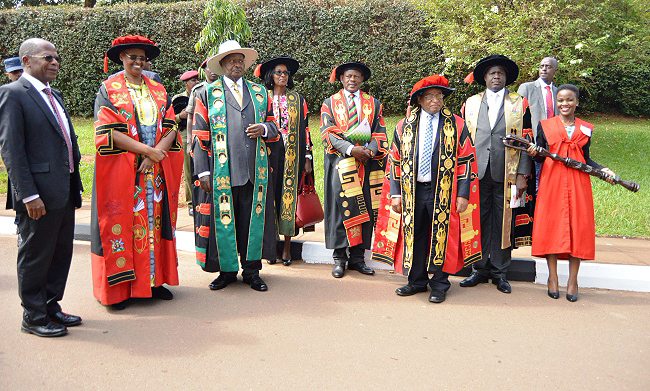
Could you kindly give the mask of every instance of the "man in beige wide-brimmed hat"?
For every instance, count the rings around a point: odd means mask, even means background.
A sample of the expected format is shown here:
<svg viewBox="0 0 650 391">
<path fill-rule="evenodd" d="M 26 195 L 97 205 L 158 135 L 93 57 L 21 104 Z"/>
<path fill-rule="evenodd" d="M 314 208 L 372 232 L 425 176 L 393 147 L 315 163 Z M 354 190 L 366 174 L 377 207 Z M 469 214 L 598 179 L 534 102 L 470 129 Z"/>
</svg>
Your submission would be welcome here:
<svg viewBox="0 0 650 391">
<path fill-rule="evenodd" d="M 267 291 L 267 285 L 260 277 L 262 248 L 266 207 L 266 191 L 268 176 L 267 148 L 264 140 L 277 136 L 277 128 L 273 121 L 273 111 L 264 86 L 243 79 L 243 73 L 257 60 L 257 53 L 254 49 L 242 48 L 237 41 L 230 40 L 221 44 L 217 55 L 207 60 L 207 68 L 222 77 L 196 91 L 193 132 L 194 171 L 198 177 L 199 187 L 195 188 L 195 200 L 196 210 L 194 214 L 197 261 L 206 272 L 220 271 L 219 276 L 208 286 L 213 290 L 219 290 L 236 281 L 239 267 L 238 253 L 241 261 L 243 281 L 256 291 Z"/>
</svg>

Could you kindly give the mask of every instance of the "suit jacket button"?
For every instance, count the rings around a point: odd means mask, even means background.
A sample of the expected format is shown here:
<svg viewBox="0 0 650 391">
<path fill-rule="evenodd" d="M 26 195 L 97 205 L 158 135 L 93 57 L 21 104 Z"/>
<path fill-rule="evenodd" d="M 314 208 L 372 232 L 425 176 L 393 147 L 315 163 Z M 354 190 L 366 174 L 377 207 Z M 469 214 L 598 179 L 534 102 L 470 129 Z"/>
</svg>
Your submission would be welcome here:
<svg viewBox="0 0 650 391">
<path fill-rule="evenodd" d="M 244 115 L 242 115 L 242 119 L 245 119 L 247 117 Z"/>
<path fill-rule="evenodd" d="M 64 165 L 68 166 L 69 164 L 69 162 L 68 161 L 64 161 Z"/>
</svg>

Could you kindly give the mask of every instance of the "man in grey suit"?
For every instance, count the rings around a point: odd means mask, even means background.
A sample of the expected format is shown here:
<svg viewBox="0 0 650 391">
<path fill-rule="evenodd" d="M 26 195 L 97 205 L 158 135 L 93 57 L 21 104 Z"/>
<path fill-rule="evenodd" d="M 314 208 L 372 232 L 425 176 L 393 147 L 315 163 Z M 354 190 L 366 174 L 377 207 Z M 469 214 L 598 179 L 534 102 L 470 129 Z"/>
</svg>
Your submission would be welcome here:
<svg viewBox="0 0 650 391">
<path fill-rule="evenodd" d="M 206 272 L 220 271 L 219 276 L 208 286 L 212 290 L 220 290 L 236 280 L 238 270 L 237 253 L 240 257 L 243 281 L 256 291 L 265 291 L 269 288 L 260 277 L 262 241 L 264 231 L 266 184 L 268 180 L 267 148 L 263 139 L 276 137 L 277 129 L 273 121 L 273 113 L 265 87 L 242 78 L 244 71 L 253 64 L 258 55 L 255 50 L 241 47 L 236 41 L 226 41 L 219 46 L 219 54 L 207 60 L 207 67 L 213 72 L 223 77 L 197 90 L 194 109 L 193 134 L 194 170 L 197 174 L 202 194 L 197 194 L 195 220 L 196 235 L 197 261 Z"/>
<path fill-rule="evenodd" d="M 473 77 L 478 83 L 487 87 L 485 91 L 471 97 L 466 101 L 463 110 L 467 126 L 475 143 L 478 170 L 480 203 L 482 259 L 474 265 L 474 272 L 459 284 L 463 287 L 470 287 L 487 282 L 490 276 L 499 291 L 510 294 L 511 288 L 506 278 L 507 270 L 511 260 L 511 240 L 513 212 L 510 207 L 511 187 L 516 184 L 517 197 L 521 197 L 527 188 L 527 180 L 530 175 L 531 161 L 527 154 L 510 150 L 506 151 L 501 139 L 506 133 L 524 136 L 531 130 L 530 111 L 524 99 L 516 93 L 509 93 L 505 87 L 515 81 L 518 76 L 518 67 L 513 61 L 502 55 L 493 55 L 479 61 L 473 73 Z"/>
<path fill-rule="evenodd" d="M 59 92 L 51 89 L 49 84 L 57 77 L 61 60 L 53 44 L 40 38 L 31 38 L 21 44 L 19 52 L 24 72 L 20 79 L 0 88 L 0 135 L 1 153 L 11 181 L 11 190 L 8 195 L 18 218 L 19 235 L 23 240 L 18 250 L 17 263 L 19 293 L 24 310 L 21 331 L 43 337 L 53 337 L 65 335 L 68 327 L 79 325 L 82 321 L 80 317 L 63 313 L 59 302 L 63 297 L 72 256 L 74 231 L 75 209 L 81 206 L 82 185 L 79 173 L 80 154 L 75 133 Z"/>
<path fill-rule="evenodd" d="M 558 69 L 558 61 L 554 58 L 550 57 L 546 57 L 540 62 L 539 69 L 539 78 L 533 82 L 528 82 L 521 84 L 518 90 L 518 94 L 526 98 L 528 101 L 531 113 L 532 123 L 532 131 L 536 140 L 537 137 L 537 129 L 540 120 L 547 119 L 556 116 L 558 112 L 555 102 L 555 97 L 557 92 L 557 88 L 554 84 L 554 77 Z M 539 183 L 539 171 L 541 167 L 540 163 L 535 162 L 536 178 L 537 186 Z"/>
</svg>

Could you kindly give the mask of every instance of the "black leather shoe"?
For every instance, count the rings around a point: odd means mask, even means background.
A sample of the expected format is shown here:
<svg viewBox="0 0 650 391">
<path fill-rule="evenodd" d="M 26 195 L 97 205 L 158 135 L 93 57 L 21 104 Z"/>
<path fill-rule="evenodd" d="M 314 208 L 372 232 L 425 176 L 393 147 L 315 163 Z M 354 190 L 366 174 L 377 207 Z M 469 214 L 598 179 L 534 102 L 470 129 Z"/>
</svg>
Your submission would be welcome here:
<svg viewBox="0 0 650 391">
<path fill-rule="evenodd" d="M 505 277 L 501 277 L 503 278 L 493 278 L 492 282 L 495 286 L 496 285 L 498 290 L 504 293 L 511 293 L 511 287 L 509 283 Z"/>
<path fill-rule="evenodd" d="M 462 281 L 460 282 L 460 286 L 463 287 L 473 287 L 481 283 L 487 283 L 489 279 L 488 278 L 488 277 L 482 275 L 475 271 L 468 277 Z"/>
<path fill-rule="evenodd" d="M 49 315 L 51 321 L 55 322 L 57 324 L 67 327 L 71 327 L 79 325 L 83 322 L 81 317 L 61 312 L 54 313 L 56 314 Z"/>
<path fill-rule="evenodd" d="M 332 276 L 335 278 L 341 278 L 344 276 L 345 270 L 345 263 L 341 263 L 341 264 L 334 265 L 336 266 L 332 269 Z"/>
<path fill-rule="evenodd" d="M 446 297 L 446 293 L 442 291 L 431 291 L 430 295 L 429 296 L 429 301 L 433 303 L 441 303 L 445 301 Z"/>
<path fill-rule="evenodd" d="M 549 297 L 551 297 L 553 299 L 558 299 L 559 297 L 559 292 L 551 292 L 549 289 L 547 292 Z"/>
<path fill-rule="evenodd" d="M 290 259 L 282 259 L 282 262 L 284 266 L 290 266 L 292 264 L 292 260 Z"/>
<path fill-rule="evenodd" d="M 22 320 L 21 331 L 25 333 L 32 334 L 36 335 L 40 337 L 57 337 L 66 335 L 69 332 L 65 326 L 50 321 L 45 325 L 34 325 L 29 323 L 25 320 Z"/>
<path fill-rule="evenodd" d="M 351 270 L 355 270 L 363 274 L 368 275 L 374 275 L 375 271 L 371 268 L 366 265 L 364 261 L 353 262 L 355 263 L 350 262 L 347 269 Z"/>
<path fill-rule="evenodd" d="M 158 286 L 160 287 L 153 287 L 151 288 L 152 296 L 153 297 L 163 300 L 171 300 L 173 299 L 173 295 L 171 291 L 163 286 Z"/>
<path fill-rule="evenodd" d="M 415 294 L 417 293 L 424 292 L 428 291 L 426 286 L 422 287 L 417 287 L 413 285 L 409 284 L 406 285 L 396 289 L 395 293 L 400 296 L 410 296 Z"/>
<path fill-rule="evenodd" d="M 249 285 L 253 289 L 257 291 L 267 291 L 268 289 L 267 285 L 265 283 L 261 278 L 260 276 L 256 275 L 251 277 L 245 278 L 244 277 L 243 282 Z"/>
<path fill-rule="evenodd" d="M 232 275 L 220 274 L 218 277 L 209 284 L 209 289 L 212 290 L 219 290 L 224 288 L 230 284 L 236 281 L 237 281 L 237 279 L 236 275 Z"/>
<path fill-rule="evenodd" d="M 277 260 L 275 259 L 267 259 L 267 264 L 268 264 L 272 265 L 277 263 Z"/>
</svg>

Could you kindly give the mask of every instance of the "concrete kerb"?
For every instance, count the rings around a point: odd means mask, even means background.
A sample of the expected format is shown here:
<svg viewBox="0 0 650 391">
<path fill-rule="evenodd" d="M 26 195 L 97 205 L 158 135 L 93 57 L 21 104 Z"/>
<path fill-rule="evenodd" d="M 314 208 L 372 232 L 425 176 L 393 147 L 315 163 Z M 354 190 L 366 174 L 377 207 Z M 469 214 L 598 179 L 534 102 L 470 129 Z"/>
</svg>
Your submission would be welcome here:
<svg viewBox="0 0 650 391">
<path fill-rule="evenodd" d="M 586 288 L 594 288 L 643 292 L 650 292 L 650 266 L 610 264 L 583 262 L 580 269 L 579 278 L 579 286 Z M 532 258 L 528 259 L 513 259 L 507 276 L 509 280 L 533 282 L 539 284 L 546 284 L 548 276 L 547 264 L 544 259 Z M 292 241 L 291 253 L 293 259 L 300 259 L 309 264 L 333 264 L 331 253 L 322 242 L 304 241 Z M 193 232 L 176 230 L 177 250 L 191 252 L 195 251 Z M 13 216 L 0 216 L 0 234 L 9 235 L 16 235 L 16 229 Z M 86 224 L 75 224 L 75 240 L 84 241 L 90 241 L 90 226 Z M 565 286 L 568 276 L 568 261 L 558 261 L 558 275 L 561 286 Z M 366 251 L 366 261 L 368 265 L 378 270 L 392 270 L 389 265 L 370 260 L 370 251 Z M 467 268 L 460 271 L 457 275 L 466 276 L 471 271 Z"/>
</svg>

